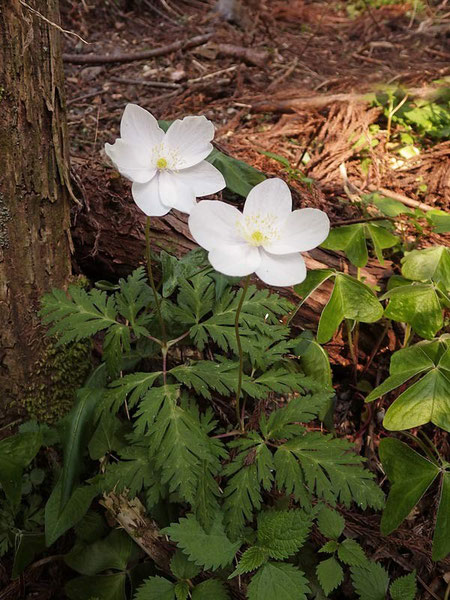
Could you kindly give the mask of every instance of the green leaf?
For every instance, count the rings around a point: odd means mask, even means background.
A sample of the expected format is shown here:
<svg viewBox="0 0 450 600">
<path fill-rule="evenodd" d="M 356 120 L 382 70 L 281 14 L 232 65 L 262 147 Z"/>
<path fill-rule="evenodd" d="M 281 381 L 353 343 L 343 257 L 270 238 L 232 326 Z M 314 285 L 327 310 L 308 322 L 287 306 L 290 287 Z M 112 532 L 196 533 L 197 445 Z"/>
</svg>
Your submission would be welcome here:
<svg viewBox="0 0 450 600">
<path fill-rule="evenodd" d="M 126 582 L 127 578 L 126 573 L 117 573 L 109 575 L 89 576 L 82 576 L 71 580 L 66 584 L 64 589 L 69 600 L 91 600 L 94 598 L 100 600 L 127 600 L 126 591 Z"/>
<path fill-rule="evenodd" d="M 175 290 L 179 285 L 181 280 L 188 279 L 196 274 L 205 263 L 205 251 L 202 249 L 196 249 L 191 251 L 179 259 L 162 250 L 160 255 L 162 270 L 162 279 L 163 283 L 162 290 L 162 296 L 166 298 L 170 297 Z"/>
<path fill-rule="evenodd" d="M 275 153 L 267 151 L 258 150 L 259 153 L 263 155 L 273 159 L 287 168 L 290 168 L 290 164 L 288 159 Z"/>
<path fill-rule="evenodd" d="M 306 600 L 306 594 L 310 592 L 304 573 L 292 565 L 287 563 L 268 562 L 259 569 L 252 579 L 248 587 L 247 593 L 248 600 Z"/>
<path fill-rule="evenodd" d="M 335 272 L 329 269 L 316 269 L 312 270 L 308 270 L 306 278 L 302 283 L 294 286 L 294 292 L 303 299 L 300 305 L 317 289 L 328 279 L 332 276 Z"/>
<path fill-rule="evenodd" d="M 418 375 L 423 376 L 402 393 L 389 408 L 384 419 L 385 427 L 392 430 L 401 430 L 425 424 L 431 422 L 445 430 L 450 432 L 450 352 L 445 341 L 434 341 L 432 342 L 422 342 L 393 354 L 391 358 L 390 375 L 385 381 L 368 395 L 366 401 L 370 402 L 398 387 L 413 377 Z"/>
<path fill-rule="evenodd" d="M 337 540 L 341 535 L 345 526 L 345 519 L 336 511 L 324 505 L 320 510 L 317 517 L 317 525 L 320 531 L 325 537 Z"/>
<path fill-rule="evenodd" d="M 443 317 L 443 308 L 441 305 L 440 298 L 433 284 L 423 284 L 419 283 L 410 285 L 395 287 L 385 294 L 382 299 L 388 298 L 389 302 L 385 311 L 385 316 L 393 320 L 403 322 L 410 324 L 415 332 L 422 337 L 426 339 L 432 339 L 443 326 L 444 322 Z"/>
<path fill-rule="evenodd" d="M 380 441 L 379 454 L 384 470 L 391 484 L 391 488 L 381 522 L 382 534 L 387 535 L 396 529 L 408 515 L 438 475 L 439 468 L 413 450 L 406 444 L 394 438 L 385 438 Z"/>
<path fill-rule="evenodd" d="M 61 498 L 62 494 L 62 482 L 60 478 L 45 506 L 45 534 L 47 547 L 51 545 L 67 530 L 81 520 L 86 513 L 97 491 L 94 486 L 81 486 L 74 489 L 72 494 L 67 502 L 62 506 Z"/>
<path fill-rule="evenodd" d="M 13 508 L 17 506 L 20 500 L 22 488 L 22 476 L 24 468 L 31 462 L 38 452 L 42 443 L 42 434 L 38 432 L 24 432 L 4 439 L 0 441 L 0 483 L 7 498 Z"/>
<path fill-rule="evenodd" d="M 44 323 L 51 326 L 47 335 L 58 336 L 58 344 L 63 344 L 72 341 L 77 341 L 84 338 L 91 337 L 98 332 L 114 325 L 122 325 L 116 321 L 117 312 L 113 296 L 108 297 L 106 293 L 97 289 L 92 289 L 89 293 L 77 286 L 69 286 L 67 295 L 65 291 L 54 289 L 51 293 L 44 295 L 42 302 L 42 308 L 39 313 Z"/>
<path fill-rule="evenodd" d="M 442 234 L 450 233 L 450 214 L 446 212 L 440 210 L 434 209 L 426 213 L 427 220 L 431 223 L 434 228 L 435 233 Z"/>
<path fill-rule="evenodd" d="M 351 567 L 351 572 L 352 582 L 356 592 L 361 600 L 386 600 L 389 580 L 388 574 L 379 563 L 369 562 L 362 566 L 355 566 Z"/>
<path fill-rule="evenodd" d="M 316 572 L 319 582 L 323 589 L 326 595 L 339 586 L 343 580 L 344 574 L 342 568 L 337 560 L 333 557 L 319 563 L 316 569 Z"/>
<path fill-rule="evenodd" d="M 269 557 L 268 551 L 264 548 L 257 546 L 251 547 L 243 553 L 235 570 L 229 577 L 229 579 L 239 574 L 247 573 L 255 570 L 267 561 Z"/>
<path fill-rule="evenodd" d="M 433 547 L 432 560 L 437 561 L 444 560 L 450 552 L 450 472 L 448 464 L 447 469 L 443 473 L 441 487 L 441 494 L 433 539 Z"/>
<path fill-rule="evenodd" d="M 331 540 L 327 542 L 319 549 L 318 553 L 333 553 L 338 549 L 340 544 L 334 540 Z"/>
<path fill-rule="evenodd" d="M 389 197 L 384 196 L 377 192 L 370 194 L 365 194 L 361 196 L 364 202 L 366 202 L 375 205 L 381 213 L 389 217 L 396 217 L 402 214 L 409 214 L 413 213 L 412 209 L 406 206 L 402 203 Z"/>
<path fill-rule="evenodd" d="M 271 558 L 284 559 L 295 553 L 302 547 L 306 540 L 312 524 L 311 517 L 301 510 L 296 510 L 276 511 L 272 510 L 260 513 L 258 517 L 257 537 L 259 545 L 265 549 Z"/>
<path fill-rule="evenodd" d="M 345 539 L 340 545 L 338 551 L 338 556 L 341 561 L 346 564 L 352 566 L 360 566 L 364 565 L 367 561 L 365 554 L 361 546 L 355 541 L 351 539 Z"/>
<path fill-rule="evenodd" d="M 216 579 L 211 578 L 195 586 L 192 592 L 192 600 L 228 600 L 229 596 L 228 592 L 224 584 L 220 581 Z"/>
<path fill-rule="evenodd" d="M 177 600 L 187 600 L 187 599 L 189 595 L 189 584 L 184 581 L 180 581 L 182 582 L 177 582 L 175 586 L 175 596 Z"/>
<path fill-rule="evenodd" d="M 105 412 L 99 420 L 95 431 L 89 442 L 88 447 L 90 458 L 97 461 L 107 454 L 121 449 L 125 443 L 123 436 L 124 430 L 123 424 L 113 413 Z"/>
<path fill-rule="evenodd" d="M 231 542 L 226 535 L 223 527 L 221 515 L 217 514 L 209 531 L 205 530 L 192 514 L 185 518 L 181 518 L 178 523 L 173 523 L 161 532 L 167 535 L 182 549 L 192 562 L 207 569 L 217 570 L 230 564 L 242 542 Z"/>
<path fill-rule="evenodd" d="M 175 584 L 164 578 L 158 576 L 154 576 L 148 578 L 139 588 L 136 593 L 133 600 L 175 600 Z"/>
<path fill-rule="evenodd" d="M 70 568 L 83 575 L 95 575 L 99 574 L 103 571 L 110 569 L 125 571 L 132 556 L 137 553 L 137 547 L 132 538 L 122 530 L 114 530 L 106 537 L 91 544 L 77 544 L 65 557 L 65 562 Z"/>
<path fill-rule="evenodd" d="M 293 349 L 294 353 L 299 356 L 299 361 L 303 372 L 308 376 L 319 382 L 325 388 L 332 388 L 332 378 L 330 362 L 328 355 L 323 347 L 310 337 L 310 332 L 304 331 L 295 341 L 295 345 Z"/>
<path fill-rule="evenodd" d="M 351 263 L 358 267 L 365 267 L 368 261 L 368 254 L 366 238 L 370 238 L 372 242 L 378 260 L 383 264 L 383 257 L 382 250 L 395 246 L 399 242 L 398 238 L 387 230 L 385 226 L 368 222 L 342 226 L 332 229 L 326 241 L 321 246 L 327 249 L 344 251 Z"/>
<path fill-rule="evenodd" d="M 282 447 L 290 452 L 298 459 L 304 476 L 304 480 L 310 492 L 334 506 L 338 501 L 348 507 L 353 499 L 363 510 L 368 506 L 380 509 L 383 505 L 383 495 L 379 487 L 373 480 L 373 474 L 362 467 L 363 459 L 352 451 L 352 446 L 346 439 L 335 439 L 328 435 L 324 435 L 317 432 L 309 432 L 304 435 L 295 438 L 286 442 Z"/>
<path fill-rule="evenodd" d="M 173 574 L 177 579 L 192 579 L 200 573 L 201 569 L 187 558 L 179 549 L 173 556 L 170 563 L 170 567 Z"/>
<path fill-rule="evenodd" d="M 322 313 L 319 323 L 317 335 L 317 339 L 320 344 L 326 343 L 331 339 L 341 323 L 345 318 L 367 323 L 375 322 L 380 319 L 383 313 L 383 308 L 371 289 L 363 283 L 354 278 L 344 274 L 336 273 L 333 291 L 329 300 Z"/>
<path fill-rule="evenodd" d="M 443 246 L 435 246 L 422 250 L 414 250 L 407 254 L 402 260 L 402 275 L 408 279 L 416 281 L 424 281 L 431 280 L 437 283 L 441 282 L 447 290 L 450 290 L 450 249 Z"/>
<path fill-rule="evenodd" d="M 392 600 L 414 600 L 416 596 L 417 591 L 416 580 L 416 570 L 407 575 L 396 579 L 391 585 L 389 590 Z"/>
<path fill-rule="evenodd" d="M 226 187 L 231 191 L 241 196 L 246 197 L 252 188 L 259 183 L 266 179 L 264 174 L 242 161 L 238 160 L 226 155 L 215 148 L 206 159 L 221 172 L 225 179 Z"/>
</svg>

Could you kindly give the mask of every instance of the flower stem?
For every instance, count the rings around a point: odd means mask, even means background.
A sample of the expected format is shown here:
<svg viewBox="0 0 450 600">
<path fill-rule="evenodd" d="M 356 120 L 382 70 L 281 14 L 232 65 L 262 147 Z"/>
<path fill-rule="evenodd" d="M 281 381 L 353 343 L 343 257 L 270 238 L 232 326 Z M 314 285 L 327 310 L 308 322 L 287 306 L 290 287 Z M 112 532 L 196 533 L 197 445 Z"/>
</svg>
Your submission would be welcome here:
<svg viewBox="0 0 450 600">
<path fill-rule="evenodd" d="M 352 329 L 351 324 L 349 319 L 346 319 L 347 336 L 351 358 L 354 366 L 357 367 L 357 357 L 356 357 L 354 345 L 353 340 Z"/>
<path fill-rule="evenodd" d="M 145 232 L 146 246 L 146 253 L 147 271 L 149 280 L 153 291 L 155 302 L 156 309 L 160 326 L 162 337 L 164 341 L 166 338 L 166 332 L 165 325 L 164 321 L 162 317 L 161 307 L 153 275 L 151 259 L 150 236 L 150 217 L 147 215 Z"/>
<path fill-rule="evenodd" d="M 245 279 L 240 300 L 236 311 L 235 320 L 235 329 L 236 339 L 239 356 L 239 367 L 238 382 L 235 406 L 237 422 L 238 422 L 241 432 L 245 432 L 244 423 L 244 417 L 240 411 L 240 399 L 242 387 L 243 371 L 243 353 L 239 330 L 239 319 L 242 308 L 249 285 L 250 279 L 250 274 Z"/>
<path fill-rule="evenodd" d="M 406 324 L 404 335 L 404 339 L 403 341 L 402 348 L 406 348 L 408 346 L 411 336 L 411 326 L 410 324 Z"/>
</svg>

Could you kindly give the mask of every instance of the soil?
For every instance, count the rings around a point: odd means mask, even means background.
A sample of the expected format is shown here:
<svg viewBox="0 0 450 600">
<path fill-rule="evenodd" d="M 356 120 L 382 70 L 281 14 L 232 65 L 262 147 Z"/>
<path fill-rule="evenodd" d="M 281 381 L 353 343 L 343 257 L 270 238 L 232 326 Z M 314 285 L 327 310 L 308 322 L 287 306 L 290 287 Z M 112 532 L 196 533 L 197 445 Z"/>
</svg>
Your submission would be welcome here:
<svg viewBox="0 0 450 600">
<path fill-rule="evenodd" d="M 118 137 L 121 114 L 127 102 L 138 103 L 159 118 L 169 120 L 189 114 L 204 114 L 216 124 L 215 141 L 221 150 L 252 165 L 269 175 L 285 178 L 292 187 L 297 206 L 313 206 L 326 210 L 334 224 L 361 216 L 352 199 L 354 188 L 363 192 L 383 188 L 429 206 L 450 210 L 450 140 L 428 143 L 420 155 L 399 165 L 393 163 L 386 123 L 379 109 L 362 100 L 360 96 L 393 85 L 415 90 L 416 94 L 427 94 L 434 81 L 450 76 L 450 13 L 446 2 L 425 2 L 423 11 L 414 13 L 415 2 L 391 4 L 369 9 L 350 17 L 351 2 L 292 0 L 249 0 L 240 4 L 232 22 L 226 22 L 214 10 L 215 1 L 199 0 L 61 0 L 62 26 L 89 41 L 88 46 L 73 35 L 65 35 L 65 52 L 69 55 L 128 55 L 211 33 L 209 42 L 143 60 L 83 65 L 66 62 L 67 101 L 74 192 L 80 203 L 73 206 L 74 268 L 97 280 L 120 275 L 132 266 L 118 259 L 115 265 L 104 225 L 92 228 L 92 217 L 100 222 L 107 211 L 128 210 L 126 218 L 116 218 L 120 257 L 126 240 L 132 239 L 131 255 L 138 250 L 145 220 L 134 209 L 128 184 L 117 176 L 104 154 L 103 145 Z M 400 575 L 416 567 L 419 577 L 419 599 L 442 598 L 445 588 L 443 576 L 450 571 L 450 559 L 437 564 L 431 563 L 431 536 L 436 508 L 434 494 L 422 501 L 421 514 L 413 514 L 394 534 L 384 539 L 379 532 L 379 516 L 347 511 L 348 531 L 359 539 L 373 559 L 382 559 L 391 572 Z M 351 361 L 339 336 L 327 347 L 334 361 L 337 398 L 335 421 L 338 433 L 358 442 L 372 469 L 384 478 L 375 450 L 382 433 L 383 402 L 364 408 L 364 396 L 353 386 Z M 394 332 L 379 340 L 379 350 L 368 371 L 371 378 L 388 366 L 387 356 L 400 344 Z M 371 161 L 366 170 L 361 167 L 361 151 L 354 144 L 375 123 L 380 124 L 379 144 L 368 152 Z M 189 248 L 184 217 L 177 216 L 156 224 L 157 231 L 180 236 L 176 249 Z M 291 165 L 313 180 L 312 186 L 298 178 L 289 178 L 281 164 L 261 153 L 266 150 L 287 158 Z M 424 429 L 445 455 L 449 456 L 449 443 L 444 433 L 432 427 Z M 425 229 L 422 244 L 448 244 L 449 239 Z M 368 363 L 371 349 L 362 349 L 362 362 Z M 342 163 L 346 166 L 348 182 L 343 174 Z"/>
</svg>

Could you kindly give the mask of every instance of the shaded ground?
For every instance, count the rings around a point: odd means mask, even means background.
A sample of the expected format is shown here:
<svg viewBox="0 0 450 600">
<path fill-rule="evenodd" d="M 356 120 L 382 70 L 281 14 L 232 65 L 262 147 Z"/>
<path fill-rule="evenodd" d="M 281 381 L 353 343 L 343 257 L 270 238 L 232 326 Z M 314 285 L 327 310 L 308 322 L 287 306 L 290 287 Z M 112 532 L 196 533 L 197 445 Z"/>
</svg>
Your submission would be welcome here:
<svg viewBox="0 0 450 600">
<path fill-rule="evenodd" d="M 408 4 L 400 3 L 362 12 L 357 18 L 349 18 L 347 8 L 352 3 L 285 1 L 249 2 L 232 24 L 221 20 L 212 12 L 213 0 L 135 0 L 127 5 L 103 0 L 62 0 L 63 25 L 89 41 L 88 47 L 71 35 L 65 38 L 66 53 L 116 56 L 154 48 L 210 32 L 210 41 L 194 48 L 172 52 L 156 58 L 119 64 L 113 63 L 86 66 L 66 63 L 66 73 L 73 176 L 78 185 L 76 192 L 86 206 L 99 204 L 115 211 L 121 197 L 131 204 L 130 187 L 117 179 L 102 150 L 104 143 L 116 139 L 121 115 L 126 102 L 136 102 L 160 118 L 168 119 L 189 114 L 206 114 L 217 126 L 216 142 L 225 151 L 272 175 L 288 178 L 283 166 L 260 152 L 269 151 L 285 157 L 296 171 L 289 181 L 301 206 L 316 206 L 327 211 L 334 224 L 360 215 L 350 201 L 353 188 L 345 183 L 340 166 L 345 163 L 350 183 L 361 191 L 384 188 L 415 201 L 448 210 L 450 206 L 450 140 L 443 138 L 433 143 L 425 141 L 418 157 L 400 162 L 380 109 L 360 100 L 360 95 L 391 83 L 415 89 L 415 95 L 427 94 L 434 81 L 450 76 L 450 10 L 443 1 L 414 14 Z M 435 508 L 433 496 L 424 498 L 421 518 L 409 519 L 387 540 L 379 534 L 379 517 L 347 512 L 348 531 L 359 537 L 373 559 L 390 559 L 390 570 L 417 567 L 421 580 L 419 598 L 441 598 L 442 573 L 450 570 L 449 559 L 437 566 L 431 563 L 431 535 Z M 340 337 L 328 346 L 335 362 L 337 389 L 336 423 L 338 431 L 359 443 L 373 470 L 382 475 L 375 450 L 380 434 L 380 406 L 364 410 L 363 396 L 352 387 L 349 358 Z M 101 235 L 93 245 L 76 234 L 76 261 L 83 267 L 101 253 Z M 371 365 L 372 374 L 386 365 L 387 352 L 396 348 L 397 340 L 393 336 L 380 341 L 376 364 Z M 447 440 L 433 427 L 426 430 L 444 454 L 449 451 Z M 356 140 L 374 137 L 372 124 L 378 123 L 377 146 L 355 147 Z M 426 244 L 449 242 L 426 229 L 423 238 Z M 315 180 L 311 186 L 303 180 L 303 175 Z M 75 207 L 73 222 L 77 223 L 79 209 Z"/>
</svg>

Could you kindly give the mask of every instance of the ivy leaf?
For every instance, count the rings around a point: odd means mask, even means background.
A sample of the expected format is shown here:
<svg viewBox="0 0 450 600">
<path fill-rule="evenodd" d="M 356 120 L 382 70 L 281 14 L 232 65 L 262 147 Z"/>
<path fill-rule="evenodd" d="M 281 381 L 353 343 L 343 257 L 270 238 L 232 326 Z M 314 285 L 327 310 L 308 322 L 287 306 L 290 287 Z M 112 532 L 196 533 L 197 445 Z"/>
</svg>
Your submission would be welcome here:
<svg viewBox="0 0 450 600">
<path fill-rule="evenodd" d="M 443 316 L 443 308 L 441 305 L 440 298 L 433 284 L 427 284 L 417 283 L 410 285 L 402 285 L 394 288 L 387 292 L 380 300 L 389 299 L 389 302 L 385 311 L 385 316 L 396 321 L 404 322 L 410 324 L 415 332 L 423 338 L 428 339 L 432 339 L 439 330 L 442 329 L 444 323 Z"/>
<path fill-rule="evenodd" d="M 320 510 L 317 517 L 317 525 L 320 531 L 325 537 L 337 540 L 341 535 L 345 526 L 345 520 L 341 514 L 334 510 L 324 505 Z"/>
<path fill-rule="evenodd" d="M 226 186 L 229 190 L 241 196 L 246 197 L 252 188 L 259 183 L 266 179 L 264 174 L 246 163 L 226 155 L 215 148 L 208 157 L 207 160 L 219 170 L 225 178 Z"/>
<path fill-rule="evenodd" d="M 175 584 L 165 578 L 157 576 L 153 576 L 148 578 L 138 589 L 133 600 L 175 600 Z"/>
<path fill-rule="evenodd" d="M 339 545 L 338 552 L 338 556 L 341 561 L 346 564 L 352 566 L 360 566 L 364 565 L 368 561 L 361 546 L 355 541 L 351 539 L 346 539 Z"/>
<path fill-rule="evenodd" d="M 352 582 L 356 592 L 361 600 L 385 600 L 387 596 L 389 577 L 385 569 L 379 563 L 369 562 L 363 566 L 357 566 L 351 567 L 351 574 Z"/>
<path fill-rule="evenodd" d="M 287 558 L 299 550 L 305 542 L 312 524 L 311 519 L 306 513 L 300 510 L 280 511 L 275 511 L 265 511 L 259 514 L 258 519 L 257 536 L 259 545 L 265 549 L 271 558 L 282 559 Z"/>
<path fill-rule="evenodd" d="M 368 261 L 368 254 L 366 238 L 370 238 L 373 244 L 376 255 L 381 264 L 384 264 L 382 250 L 395 246 L 398 242 L 398 238 L 381 225 L 372 223 L 360 223 L 358 224 L 346 225 L 332 229 L 328 237 L 321 247 L 331 250 L 339 250 L 344 251 L 351 263 L 358 267 L 365 267 Z"/>
<path fill-rule="evenodd" d="M 319 563 L 316 569 L 316 572 L 319 582 L 323 589 L 326 595 L 339 586 L 343 579 L 344 575 L 342 568 L 337 560 L 333 557 Z"/>
<path fill-rule="evenodd" d="M 236 542 L 231 542 L 228 538 L 223 527 L 221 514 L 217 514 L 209 531 L 205 530 L 192 514 L 185 518 L 181 518 L 178 523 L 173 523 L 161 532 L 167 535 L 182 549 L 192 562 L 207 569 L 217 570 L 230 564 L 241 544 L 240 540 Z"/>
<path fill-rule="evenodd" d="M 317 335 L 317 339 L 320 344 L 326 343 L 331 339 L 341 323 L 345 318 L 367 323 L 375 322 L 380 319 L 383 313 L 383 307 L 369 287 L 351 276 L 340 273 L 336 273 L 334 287 L 330 298 L 322 313 L 319 323 Z"/>
<path fill-rule="evenodd" d="M 413 450 L 406 444 L 394 438 L 385 438 L 380 441 L 379 454 L 384 470 L 391 484 L 391 487 L 381 521 L 382 534 L 387 535 L 394 531 L 408 515 L 439 474 L 439 468 L 428 460 Z"/>
<path fill-rule="evenodd" d="M 421 377 L 401 394 L 387 410 L 383 423 L 386 428 L 392 430 L 404 430 L 431 422 L 445 430 L 450 432 L 450 350 L 445 341 L 435 341 L 431 342 L 422 342 L 410 347 L 398 351 L 391 356 L 390 376 L 369 394 L 366 401 L 370 402 L 390 392 L 415 376 Z"/>
<path fill-rule="evenodd" d="M 268 562 L 259 569 L 252 579 L 248 587 L 247 593 L 248 600 L 289 600 L 306 600 L 306 594 L 310 592 L 304 573 L 292 565 L 287 563 Z"/>
<path fill-rule="evenodd" d="M 450 472 L 447 465 L 447 470 L 443 472 L 442 479 L 441 494 L 433 539 L 433 545 L 432 560 L 437 561 L 444 560 L 450 552 Z"/>
<path fill-rule="evenodd" d="M 417 592 L 416 579 L 416 570 L 407 575 L 396 579 L 391 585 L 389 590 L 392 600 L 414 600 Z"/>
<path fill-rule="evenodd" d="M 414 250 L 408 253 L 402 260 L 402 275 L 408 279 L 415 281 L 426 281 L 431 280 L 437 283 L 442 283 L 445 289 L 450 290 L 450 249 L 443 246 L 435 246 L 422 250 Z"/>
<path fill-rule="evenodd" d="M 228 592 L 225 586 L 222 582 L 217 579 L 211 578 L 195 586 L 192 592 L 192 600 L 228 600 L 229 596 Z"/>
</svg>

